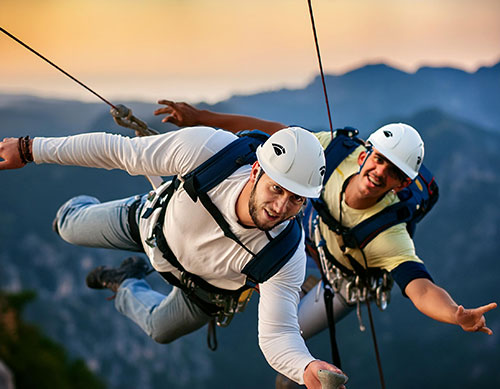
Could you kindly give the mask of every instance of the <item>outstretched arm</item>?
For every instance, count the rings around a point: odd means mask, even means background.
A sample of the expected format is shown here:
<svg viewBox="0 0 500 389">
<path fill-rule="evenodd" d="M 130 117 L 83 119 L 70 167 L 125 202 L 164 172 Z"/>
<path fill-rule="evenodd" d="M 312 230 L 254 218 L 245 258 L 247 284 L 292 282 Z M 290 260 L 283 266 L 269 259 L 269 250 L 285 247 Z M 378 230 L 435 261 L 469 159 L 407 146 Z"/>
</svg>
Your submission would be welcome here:
<svg viewBox="0 0 500 389">
<path fill-rule="evenodd" d="M 169 122 L 181 127 L 197 126 L 200 125 L 220 128 L 230 131 L 234 133 L 245 130 L 252 130 L 257 129 L 267 133 L 272 134 L 281 129 L 287 127 L 283 124 L 278 122 L 269 121 L 249 116 L 220 113 L 207 110 L 200 110 L 184 102 L 175 102 L 167 100 L 159 100 L 158 103 L 165 106 L 154 111 L 154 115 L 166 115 L 161 121 L 165 123 Z"/>
<path fill-rule="evenodd" d="M 484 314 L 497 307 L 497 303 L 492 303 L 476 308 L 470 309 L 466 309 L 462 306 L 458 306 L 447 292 L 427 279 L 421 278 L 411 281 L 406 287 L 405 292 L 420 312 L 436 320 L 447 323 L 458 325 L 465 331 L 472 332 L 483 332 L 491 336 L 492 332 L 486 325 Z"/>
</svg>

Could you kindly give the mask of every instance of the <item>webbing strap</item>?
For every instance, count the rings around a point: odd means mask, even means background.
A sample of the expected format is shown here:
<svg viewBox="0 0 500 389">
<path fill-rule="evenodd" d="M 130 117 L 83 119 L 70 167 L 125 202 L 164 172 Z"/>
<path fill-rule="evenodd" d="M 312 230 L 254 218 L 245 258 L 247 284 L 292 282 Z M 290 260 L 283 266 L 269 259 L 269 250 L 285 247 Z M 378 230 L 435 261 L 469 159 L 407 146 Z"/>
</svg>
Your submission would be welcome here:
<svg viewBox="0 0 500 389">
<path fill-rule="evenodd" d="M 289 221 L 287 227 L 277 236 L 272 240 L 248 262 L 241 272 L 247 275 L 247 281 L 257 284 L 265 281 L 277 273 L 291 257 L 297 249 L 302 237 L 302 232 L 301 223 L 295 218 Z"/>
<path fill-rule="evenodd" d="M 336 328 L 333 303 L 334 299 L 334 293 L 330 285 L 322 273 L 323 282 L 324 286 L 324 301 L 326 310 L 328 326 L 329 330 L 330 340 L 333 364 L 341 370 L 341 361 L 340 357 L 339 350 L 336 340 Z"/>
<path fill-rule="evenodd" d="M 324 183 L 326 184 L 331 175 L 343 160 L 359 146 L 364 143 L 359 138 L 354 137 L 358 132 L 357 130 L 351 127 L 346 127 L 343 129 L 336 129 L 336 135 L 330 142 L 324 151 L 326 162 L 326 169 L 324 177 Z"/>
<path fill-rule="evenodd" d="M 381 232 L 395 225 L 409 221 L 411 219 L 413 211 L 408 204 L 400 202 L 387 207 L 378 213 L 363 221 L 350 230 L 350 232 L 360 248 L 364 248 L 367 244 Z"/>
<path fill-rule="evenodd" d="M 223 231 L 225 236 L 232 240 L 242 247 L 246 251 L 253 256 L 255 255 L 252 251 L 245 246 L 240 240 L 232 231 L 228 223 L 220 211 L 210 199 L 207 193 L 201 193 L 201 192 L 197 194 L 199 199 L 215 221 Z"/>
<path fill-rule="evenodd" d="M 182 177 L 184 181 L 183 187 L 192 199 L 196 201 L 200 193 L 206 193 L 232 174 L 239 168 L 245 165 L 253 163 L 256 160 L 255 151 L 258 145 L 262 144 L 262 140 L 251 136 L 243 136 L 233 141 L 202 164 L 191 172 Z"/>
<path fill-rule="evenodd" d="M 283 231 L 256 254 L 244 245 L 231 229 L 229 224 L 207 193 L 211 189 L 217 185 L 240 167 L 255 160 L 255 150 L 263 141 L 262 137 L 245 136 L 235 140 L 191 172 L 183 176 L 184 182 L 183 187 L 195 203 L 199 199 L 203 206 L 222 230 L 227 238 L 231 239 L 253 257 L 241 272 L 247 276 L 246 284 L 241 290 L 254 286 L 265 281 L 278 272 L 281 268 L 293 255 L 301 241 L 302 235 L 302 229 L 299 222 L 295 219 L 290 221 Z M 186 271 L 171 250 L 163 233 L 163 224 L 168 204 L 172 195 L 177 188 L 178 179 L 174 179 L 171 185 L 165 190 L 158 220 L 153 230 L 153 236 L 159 249 L 163 253 L 163 257 L 182 273 L 203 289 L 222 294 L 233 294 L 236 292 L 217 288 L 197 276 Z"/>
</svg>

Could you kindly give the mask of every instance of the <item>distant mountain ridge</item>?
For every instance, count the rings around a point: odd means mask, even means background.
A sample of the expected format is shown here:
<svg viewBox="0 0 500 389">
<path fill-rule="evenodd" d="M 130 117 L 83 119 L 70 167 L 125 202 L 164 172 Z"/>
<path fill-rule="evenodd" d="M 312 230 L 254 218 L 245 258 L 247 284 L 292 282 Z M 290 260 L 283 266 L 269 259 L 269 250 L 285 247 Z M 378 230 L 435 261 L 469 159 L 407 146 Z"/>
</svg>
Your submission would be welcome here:
<svg viewBox="0 0 500 389">
<path fill-rule="evenodd" d="M 492 66 L 480 68 L 472 73 L 449 67 L 423 67 L 414 73 L 408 73 L 384 64 L 370 64 L 339 75 L 326 75 L 326 81 L 334 127 L 354 126 L 364 134 L 381 125 L 386 117 L 390 116 L 398 120 L 429 108 L 436 108 L 453 116 L 476 123 L 488 130 L 500 131 L 500 62 Z M 9 131 L 9 124 L 12 117 L 35 135 L 52 135 L 101 130 L 110 128 L 119 131 L 110 118 L 108 106 L 100 102 L 90 103 L 4 94 L 0 94 L 0 117 L 3 121 L 2 132 Z M 237 95 L 213 105 L 200 102 L 199 107 L 212 109 L 222 112 L 246 114 L 290 124 L 300 125 L 316 130 L 329 128 L 328 119 L 321 80 L 318 75 L 304 89 L 284 89 L 248 95 Z M 162 124 L 160 118 L 153 116 L 152 112 L 157 106 L 151 103 L 127 101 L 123 103 L 131 107 L 135 114 L 162 132 L 174 128 Z M 59 114 L 55 117 L 48 117 L 45 112 L 58 110 Z"/>
<path fill-rule="evenodd" d="M 204 329 L 168 345 L 156 345 L 132 323 L 115 311 L 105 292 L 90 291 L 84 284 L 85 273 L 98 264 L 117 264 L 128 253 L 73 247 L 63 242 L 49 228 L 57 207 L 69 197 L 84 193 L 106 200 L 123 197 L 150 190 L 143 177 L 130 177 L 122 172 L 46 165 L 28 167 L 19 171 L 0 171 L 2 185 L 0 215 L 0 288 L 11 291 L 34 288 L 40 297 L 27 312 L 28 320 L 37 322 L 53 338 L 67 347 L 72 357 L 84 358 L 91 368 L 108 382 L 110 388 L 237 388 L 273 388 L 274 372 L 266 363 L 257 346 L 256 310 L 258 295 L 253 298 L 247 311 L 235 318 L 230 327 L 218 331 L 219 350 L 213 354 L 206 348 Z M 443 96 L 422 97 L 421 91 L 407 90 L 419 72 L 410 74 L 382 65 L 370 65 L 339 76 L 327 76 L 329 92 L 333 95 L 334 123 L 337 128 L 347 124 L 358 126 L 365 136 L 371 128 L 390 121 L 407 121 L 420 131 L 426 143 L 425 165 L 435 173 L 440 189 L 440 200 L 432 211 L 418 226 L 415 240 L 418 254 L 425 262 L 436 282 L 446 287 L 457 301 L 469 307 L 487 303 L 499 297 L 500 210 L 498 206 L 500 127 L 481 124 L 487 117 L 489 122 L 498 114 L 498 97 L 482 98 L 498 87 L 492 82 L 498 75 L 499 65 L 469 74 L 455 69 L 422 69 L 426 89 L 434 83 L 446 85 L 454 80 L 458 85 L 440 86 Z M 487 320 L 496 335 L 468 334 L 451 326 L 434 322 L 417 312 L 395 286 L 388 311 L 383 313 L 375 309 L 374 316 L 387 386 L 391 388 L 500 387 L 500 314 L 498 309 L 488 314 Z M 130 135 L 130 130 L 116 127 L 105 104 L 0 96 L 0 136 L 38 135 L 56 136 L 88 131 L 107 130 Z M 316 129 L 326 129 L 327 119 L 319 78 L 301 90 L 286 90 L 234 97 L 213 106 L 203 104 L 199 106 L 230 112 L 250 114 Z M 376 388 L 377 373 L 369 331 L 360 333 L 355 313 L 338 325 L 339 346 L 351 389 Z M 152 114 L 154 105 L 130 102 L 129 106 L 153 127 L 164 131 L 174 127 L 162 125 Z M 315 356 L 329 359 L 328 334 L 324 332 L 308 342 Z M 467 88 L 475 93 L 477 104 L 469 107 L 471 96 L 455 95 L 461 100 L 454 104 L 450 97 Z M 457 107 L 467 107 L 470 117 L 453 113 Z M 154 287 L 166 287 L 152 274 Z M 402 95 L 409 96 L 406 101 L 393 101 Z M 365 310 L 362 315 L 367 326 Z"/>
<path fill-rule="evenodd" d="M 381 64 L 367 65 L 338 76 L 326 75 L 326 82 L 333 119 L 334 129 L 348 125 L 356 127 L 366 134 L 381 124 L 381 112 L 394 117 L 404 117 L 429 108 L 437 108 L 454 116 L 477 123 L 486 129 L 500 131 L 500 63 L 490 67 L 483 67 L 472 73 L 452 68 L 438 68 L 424 67 L 412 74 Z M 307 125 L 314 129 L 328 129 L 328 119 L 321 80 L 319 76 L 303 89 L 290 90 L 286 89 L 261 93 L 249 96 L 235 96 L 212 107 L 217 110 L 259 116 L 289 124 Z"/>
</svg>

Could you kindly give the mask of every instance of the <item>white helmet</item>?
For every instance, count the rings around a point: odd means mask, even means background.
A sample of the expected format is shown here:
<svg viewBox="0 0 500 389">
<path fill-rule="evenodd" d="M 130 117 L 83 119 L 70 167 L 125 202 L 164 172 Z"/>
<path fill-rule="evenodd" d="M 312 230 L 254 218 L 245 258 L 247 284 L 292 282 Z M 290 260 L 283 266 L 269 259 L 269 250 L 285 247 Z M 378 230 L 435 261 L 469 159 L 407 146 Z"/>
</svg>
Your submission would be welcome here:
<svg viewBox="0 0 500 389">
<path fill-rule="evenodd" d="M 258 147 L 256 151 L 258 161 L 264 172 L 273 180 L 281 186 L 291 192 L 300 196 L 315 198 L 319 197 L 322 189 L 323 178 L 325 171 L 325 160 L 323 148 L 318 140 L 311 132 L 299 127 L 288 127 L 275 133 L 263 144 Z"/>
<path fill-rule="evenodd" d="M 412 126 L 402 123 L 391 123 L 380 128 L 371 134 L 367 141 L 390 161 L 412 179 L 416 178 L 424 157 L 424 144 L 418 132 Z"/>
</svg>

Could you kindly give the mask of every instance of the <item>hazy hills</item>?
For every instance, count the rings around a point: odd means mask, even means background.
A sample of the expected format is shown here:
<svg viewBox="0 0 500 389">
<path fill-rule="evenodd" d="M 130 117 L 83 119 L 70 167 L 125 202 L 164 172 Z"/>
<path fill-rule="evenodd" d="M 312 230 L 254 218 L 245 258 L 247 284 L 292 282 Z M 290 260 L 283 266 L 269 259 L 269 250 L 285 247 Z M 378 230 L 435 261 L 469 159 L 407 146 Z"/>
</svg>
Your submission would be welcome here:
<svg viewBox="0 0 500 389">
<path fill-rule="evenodd" d="M 92 267 L 102 263 L 117 263 L 127 254 L 73 247 L 61 241 L 49 228 L 57 207 L 69 197 L 83 193 L 95 195 L 103 200 L 122 197 L 149 190 L 146 180 L 123 173 L 46 165 L 0 173 L 2 185 L 0 215 L 0 289 L 15 290 L 31 288 L 38 292 L 39 299 L 26 310 L 28 318 L 40 324 L 49 336 L 65 344 L 72 355 L 82 358 L 114 388 L 209 388 L 224 387 L 247 388 L 273 388 L 274 372 L 267 365 L 257 346 L 255 296 L 247 311 L 235 319 L 230 327 L 219 331 L 219 350 L 212 354 L 205 345 L 205 329 L 168 345 L 157 345 L 113 309 L 112 304 L 103 298 L 110 295 L 89 290 L 84 285 L 84 277 Z M 436 175 L 441 195 L 439 203 L 419 226 L 416 235 L 417 252 L 426 263 L 436 282 L 444 286 L 458 302 L 469 308 L 499 299 L 498 277 L 500 264 L 496 257 L 500 249 L 499 167 L 500 129 L 499 65 L 470 74 L 454 69 L 422 69 L 412 75 L 383 65 L 372 65 L 342 75 L 328 77 L 335 126 L 356 125 L 366 134 L 372 128 L 388 121 L 406 121 L 420 130 L 426 143 L 426 164 Z M 387 313 L 375 312 L 376 326 L 388 388 L 455 387 L 495 388 L 499 386 L 500 312 L 491 312 L 486 319 L 496 335 L 468 334 L 452 326 L 436 323 L 417 312 L 395 287 Z M 63 135 L 92 130 L 107 130 L 129 134 L 113 125 L 105 105 L 0 95 L 0 136 L 41 135 Z M 319 78 L 302 90 L 283 90 L 248 96 L 236 96 L 211 108 L 225 111 L 250 114 L 316 129 L 326 129 L 328 123 Z M 338 325 L 339 342 L 345 370 L 350 376 L 350 389 L 378 387 L 375 361 L 369 333 L 360 333 L 355 314 Z M 153 104 L 129 103 L 130 108 L 153 127 L 165 130 L 157 118 L 152 119 Z M 314 354 L 329 359 L 327 332 L 309 342 Z M 152 280 L 160 288 L 165 288 L 159 279 Z"/>
</svg>

